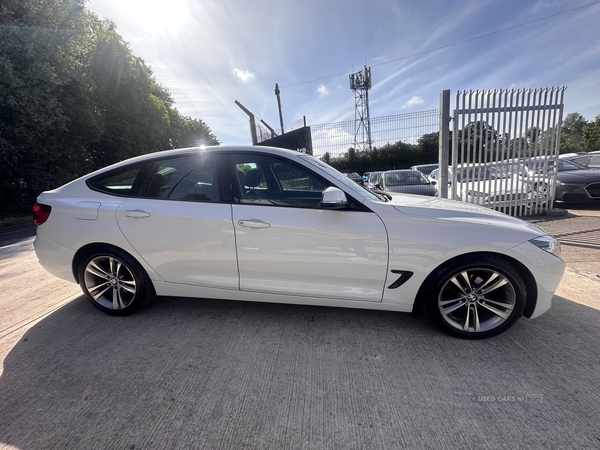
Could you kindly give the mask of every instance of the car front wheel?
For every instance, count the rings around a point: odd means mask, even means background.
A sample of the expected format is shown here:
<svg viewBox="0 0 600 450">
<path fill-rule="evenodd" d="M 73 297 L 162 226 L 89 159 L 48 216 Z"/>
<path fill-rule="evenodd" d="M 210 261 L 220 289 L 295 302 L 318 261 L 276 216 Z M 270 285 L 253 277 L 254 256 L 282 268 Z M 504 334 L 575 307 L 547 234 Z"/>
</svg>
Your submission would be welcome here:
<svg viewBox="0 0 600 450">
<path fill-rule="evenodd" d="M 134 312 L 150 297 L 155 295 L 151 281 L 142 267 L 131 257 L 123 252 L 115 250 L 108 250 L 101 252 L 95 253 L 83 259 L 79 269 L 79 279 L 82 290 L 88 300 L 96 307 L 106 313 L 114 315 L 126 315 Z"/>
<path fill-rule="evenodd" d="M 433 275 L 433 281 L 423 299 L 426 313 L 440 329 L 453 336 L 470 339 L 480 339 L 494 336 L 507 330 L 521 317 L 526 301 L 526 285 L 514 267 L 502 259 L 492 256 L 480 256 L 473 260 L 465 260 L 446 265 Z"/>
</svg>

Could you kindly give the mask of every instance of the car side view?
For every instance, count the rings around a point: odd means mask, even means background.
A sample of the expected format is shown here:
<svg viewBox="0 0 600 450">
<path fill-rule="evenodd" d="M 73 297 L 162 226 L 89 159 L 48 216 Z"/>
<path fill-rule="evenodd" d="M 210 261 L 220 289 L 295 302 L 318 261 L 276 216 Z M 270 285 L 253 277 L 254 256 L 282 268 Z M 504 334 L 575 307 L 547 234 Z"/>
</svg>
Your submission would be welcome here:
<svg viewBox="0 0 600 450">
<path fill-rule="evenodd" d="M 39 196 L 33 210 L 37 231 L 34 248 L 42 267 L 56 276 L 79 284 L 86 298 L 98 309 L 112 315 L 131 314 L 156 295 L 344 307 L 409 312 L 420 306 L 441 330 L 461 338 L 478 339 L 494 336 L 509 329 L 522 315 L 533 319 L 548 310 L 565 268 L 558 241 L 538 227 L 484 207 L 433 197 L 390 192 L 374 194 L 318 159 L 299 152 L 267 147 L 211 147 L 173 150 L 141 156 L 106 167 Z"/>
</svg>

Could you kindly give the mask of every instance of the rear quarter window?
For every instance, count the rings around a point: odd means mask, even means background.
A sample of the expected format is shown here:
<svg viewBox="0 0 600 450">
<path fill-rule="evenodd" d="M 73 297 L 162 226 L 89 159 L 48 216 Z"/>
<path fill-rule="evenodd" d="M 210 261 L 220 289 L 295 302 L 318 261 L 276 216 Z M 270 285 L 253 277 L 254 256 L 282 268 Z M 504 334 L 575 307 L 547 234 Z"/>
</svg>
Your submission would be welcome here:
<svg viewBox="0 0 600 450">
<path fill-rule="evenodd" d="M 87 183 L 90 188 L 94 190 L 113 195 L 122 196 L 128 196 L 132 195 L 134 188 L 134 183 L 140 172 L 142 166 L 138 165 L 133 167 L 128 167 L 114 170 L 97 176 L 87 181 Z"/>
</svg>

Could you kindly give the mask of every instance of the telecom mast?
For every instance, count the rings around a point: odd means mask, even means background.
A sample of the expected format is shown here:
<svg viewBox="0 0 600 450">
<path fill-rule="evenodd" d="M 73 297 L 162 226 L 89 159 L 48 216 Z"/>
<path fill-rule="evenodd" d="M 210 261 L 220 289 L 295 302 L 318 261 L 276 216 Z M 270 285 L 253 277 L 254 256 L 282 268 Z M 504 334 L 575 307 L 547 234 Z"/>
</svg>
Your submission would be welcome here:
<svg viewBox="0 0 600 450">
<path fill-rule="evenodd" d="M 354 147 L 356 151 L 371 150 L 372 145 L 370 123 L 368 97 L 368 92 L 371 88 L 371 69 L 364 66 L 362 71 L 349 75 L 350 88 L 355 94 L 355 130 Z"/>
</svg>

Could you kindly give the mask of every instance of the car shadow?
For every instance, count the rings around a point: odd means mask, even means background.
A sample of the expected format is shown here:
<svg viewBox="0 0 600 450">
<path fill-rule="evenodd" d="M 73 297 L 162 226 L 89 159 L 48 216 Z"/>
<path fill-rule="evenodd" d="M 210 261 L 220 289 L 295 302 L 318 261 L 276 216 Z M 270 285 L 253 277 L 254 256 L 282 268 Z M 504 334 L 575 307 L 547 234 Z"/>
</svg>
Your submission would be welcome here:
<svg viewBox="0 0 600 450">
<path fill-rule="evenodd" d="M 552 310 L 536 320 L 520 320 L 511 330 L 494 338 L 478 341 L 459 340 L 438 332 L 423 315 L 352 309 L 174 298 L 159 298 L 131 317 L 113 317 L 100 313 L 81 296 L 31 327 L 7 355 L 0 381 L 0 444 L 21 448 L 309 448 L 421 448 L 425 437 L 435 443 L 451 442 L 458 448 L 486 448 L 488 442 L 502 442 L 506 449 L 528 442 L 552 442 L 556 448 L 597 445 L 598 410 L 600 311 L 555 296 Z"/>
</svg>

